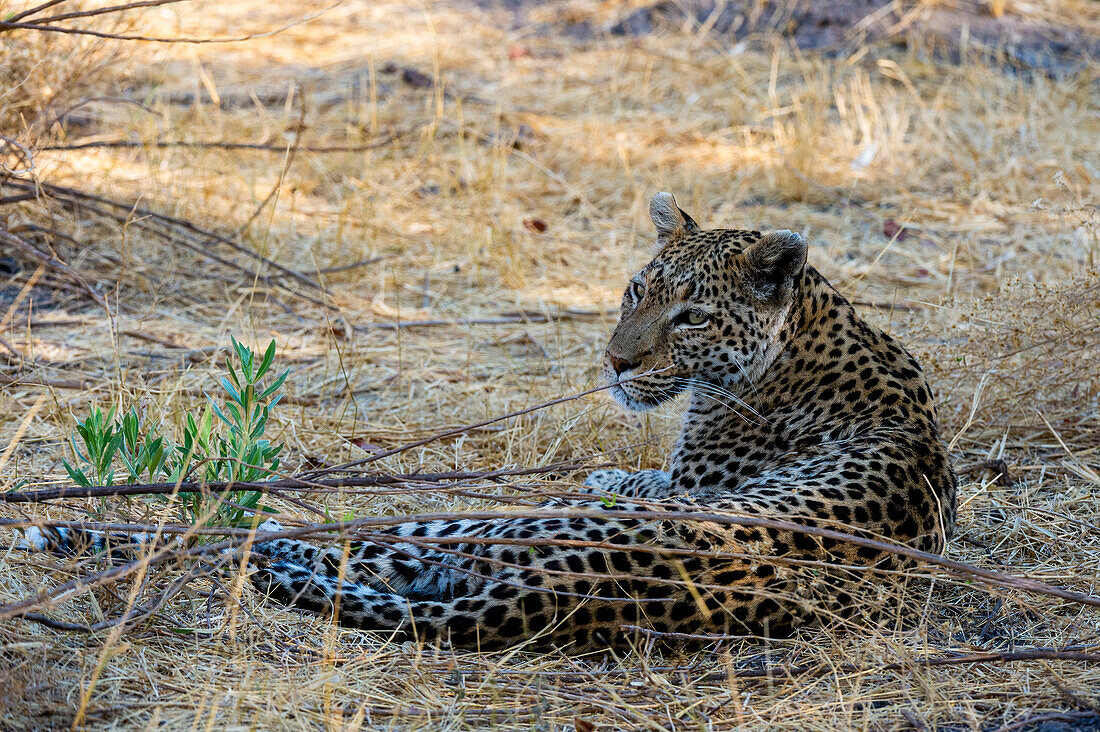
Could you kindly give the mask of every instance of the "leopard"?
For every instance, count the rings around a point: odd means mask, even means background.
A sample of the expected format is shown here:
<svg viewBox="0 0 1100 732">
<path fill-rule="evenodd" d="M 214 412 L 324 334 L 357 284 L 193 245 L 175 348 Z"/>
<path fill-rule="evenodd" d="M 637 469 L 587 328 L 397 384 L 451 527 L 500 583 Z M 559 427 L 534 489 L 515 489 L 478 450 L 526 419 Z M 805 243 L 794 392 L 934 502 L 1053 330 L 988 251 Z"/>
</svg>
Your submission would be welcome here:
<svg viewBox="0 0 1100 732">
<path fill-rule="evenodd" d="M 945 552 L 955 524 L 958 480 L 939 432 L 933 393 L 918 362 L 898 341 L 872 324 L 808 262 L 808 242 L 792 230 L 704 229 L 665 191 L 652 196 L 648 210 L 656 231 L 653 258 L 629 280 L 622 297 L 619 319 L 603 352 L 602 373 L 614 402 L 639 413 L 686 397 L 686 411 L 666 470 L 599 469 L 587 475 L 577 492 L 531 511 L 488 518 L 451 518 L 400 523 L 361 539 L 326 546 L 292 538 L 256 538 L 249 557 L 253 587 L 288 606 L 332 615 L 344 626 L 384 633 L 388 639 L 483 650 L 523 647 L 582 652 L 628 646 L 647 638 L 686 639 L 786 637 L 810 622 L 835 622 L 860 608 L 869 589 L 889 582 L 912 564 L 912 553 L 892 551 L 893 545 L 933 554 Z"/>
</svg>

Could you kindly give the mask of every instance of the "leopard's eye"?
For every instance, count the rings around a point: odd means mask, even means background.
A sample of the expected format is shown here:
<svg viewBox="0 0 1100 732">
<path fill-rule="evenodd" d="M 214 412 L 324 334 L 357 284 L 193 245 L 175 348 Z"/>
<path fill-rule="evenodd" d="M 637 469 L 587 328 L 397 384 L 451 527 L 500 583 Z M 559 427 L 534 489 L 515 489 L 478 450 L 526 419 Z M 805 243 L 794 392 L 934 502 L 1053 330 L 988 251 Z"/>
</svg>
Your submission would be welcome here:
<svg viewBox="0 0 1100 732">
<path fill-rule="evenodd" d="M 707 313 L 701 310 L 694 308 L 690 308 L 680 313 L 675 319 L 676 323 L 693 327 L 702 325 L 708 322 L 711 316 Z"/>
<path fill-rule="evenodd" d="M 635 280 L 630 282 L 630 292 L 635 302 L 639 301 L 643 298 L 645 291 L 644 284 Z"/>
</svg>

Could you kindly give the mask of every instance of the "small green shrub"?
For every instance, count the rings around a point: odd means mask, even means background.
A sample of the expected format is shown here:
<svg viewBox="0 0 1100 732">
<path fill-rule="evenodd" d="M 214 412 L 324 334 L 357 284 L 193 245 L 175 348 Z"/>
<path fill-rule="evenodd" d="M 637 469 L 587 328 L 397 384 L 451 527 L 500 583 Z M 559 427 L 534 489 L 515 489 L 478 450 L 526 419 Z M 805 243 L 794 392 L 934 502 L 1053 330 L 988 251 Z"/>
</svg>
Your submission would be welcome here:
<svg viewBox="0 0 1100 732">
<path fill-rule="evenodd" d="M 271 411 L 282 398 L 278 391 L 289 374 L 287 369 L 265 385 L 264 380 L 273 365 L 276 345 L 273 339 L 259 360 L 251 350 L 231 337 L 233 352 L 225 361 L 225 374 L 218 380 L 224 391 L 220 405 L 209 393 L 202 414 L 187 413 L 179 445 L 163 434 L 158 421 L 143 429 L 143 418 L 134 407 L 117 420 L 114 407 L 106 413 L 94 405 L 83 422 L 78 422 L 71 440 L 77 466 L 63 460 L 64 469 L 75 483 L 85 487 L 113 485 L 121 467 L 127 483 L 200 481 L 235 483 L 263 481 L 271 476 L 279 467 L 283 444 L 276 445 L 264 438 Z M 201 493 L 185 493 L 169 498 L 157 496 L 160 500 L 174 500 L 184 522 L 214 526 L 238 526 L 252 524 L 263 492 L 226 489 L 218 500 Z"/>
</svg>

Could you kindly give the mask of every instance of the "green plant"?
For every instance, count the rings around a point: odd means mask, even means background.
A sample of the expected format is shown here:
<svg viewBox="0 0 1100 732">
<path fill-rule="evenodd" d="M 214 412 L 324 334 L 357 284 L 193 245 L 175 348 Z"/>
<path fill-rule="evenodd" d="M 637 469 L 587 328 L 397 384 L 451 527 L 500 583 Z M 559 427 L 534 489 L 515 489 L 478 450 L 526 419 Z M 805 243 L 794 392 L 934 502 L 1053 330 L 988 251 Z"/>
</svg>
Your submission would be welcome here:
<svg viewBox="0 0 1100 732">
<path fill-rule="evenodd" d="M 202 483 L 250 483 L 265 480 L 277 470 L 284 444 L 275 445 L 264 437 L 272 410 L 283 397 L 277 392 L 289 374 L 287 369 L 265 385 L 275 358 L 275 340 L 271 341 L 259 361 L 251 350 L 231 337 L 233 351 L 225 362 L 226 374 L 218 380 L 225 393 L 220 403 L 207 393 L 207 405 L 199 416 L 188 412 L 185 417 L 180 445 L 175 444 L 162 433 L 158 422 L 143 430 L 143 419 L 135 407 L 117 420 L 113 408 L 106 413 L 94 405 L 83 422 L 78 422 L 71 442 L 77 466 L 63 460 L 64 469 L 75 483 L 84 487 L 114 485 L 118 462 L 130 483 L 139 483 L 145 475 L 150 482 L 180 482 L 196 478 L 193 473 L 201 468 Z M 184 522 L 216 526 L 238 526 L 253 523 L 263 492 L 228 488 L 215 499 L 204 493 L 187 493 L 174 497 Z"/>
<path fill-rule="evenodd" d="M 123 436 L 119 455 L 126 469 L 130 482 L 140 482 L 142 473 L 147 473 L 150 482 L 154 481 L 168 473 L 168 464 L 171 444 L 162 436 L 151 437 L 159 427 L 157 423 L 144 435 L 141 431 L 141 421 L 136 411 L 132 408 L 122 419 L 120 432 Z"/>
<path fill-rule="evenodd" d="M 84 445 L 84 452 L 78 445 L 75 436 L 71 437 L 71 443 L 76 459 L 92 470 L 95 480 L 90 479 L 84 468 L 73 467 L 67 460 L 63 460 L 63 465 L 72 480 L 83 487 L 89 487 L 93 485 L 114 485 L 114 458 L 123 438 L 122 432 L 114 419 L 115 411 L 112 407 L 105 417 L 98 406 L 93 406 L 84 422 L 77 422 L 76 430 Z"/>
</svg>

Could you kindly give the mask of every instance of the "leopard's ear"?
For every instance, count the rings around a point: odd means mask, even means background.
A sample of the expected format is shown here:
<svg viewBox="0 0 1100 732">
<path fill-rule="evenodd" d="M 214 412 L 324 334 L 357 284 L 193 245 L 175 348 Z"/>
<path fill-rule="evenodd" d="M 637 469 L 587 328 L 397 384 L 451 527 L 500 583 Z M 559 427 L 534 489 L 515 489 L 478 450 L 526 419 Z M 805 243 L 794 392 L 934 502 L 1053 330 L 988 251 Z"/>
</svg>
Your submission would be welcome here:
<svg viewBox="0 0 1100 732">
<path fill-rule="evenodd" d="M 702 230 L 701 228 L 693 218 L 682 209 L 677 208 L 684 222 L 684 233 L 696 233 Z"/>
<path fill-rule="evenodd" d="M 657 242 L 658 250 L 663 249 L 668 243 L 685 234 L 696 232 L 700 230 L 698 225 L 692 218 L 679 208 L 673 195 L 666 192 L 659 192 L 654 195 L 650 202 L 650 215 L 658 233 Z"/>
<path fill-rule="evenodd" d="M 757 241 L 745 248 L 744 255 L 750 287 L 759 297 L 777 302 L 785 298 L 790 292 L 806 264 L 807 256 L 807 243 L 802 236 L 789 230 L 767 232 Z"/>
</svg>

